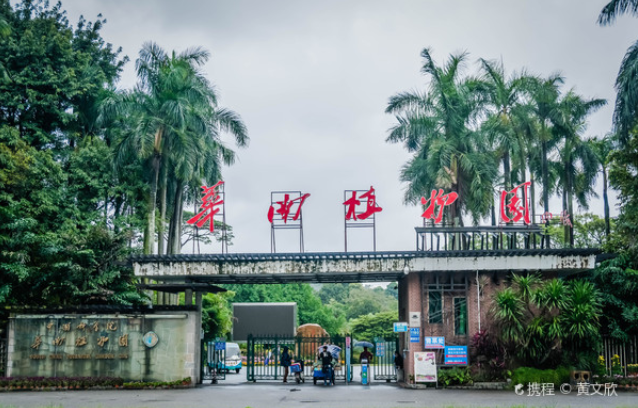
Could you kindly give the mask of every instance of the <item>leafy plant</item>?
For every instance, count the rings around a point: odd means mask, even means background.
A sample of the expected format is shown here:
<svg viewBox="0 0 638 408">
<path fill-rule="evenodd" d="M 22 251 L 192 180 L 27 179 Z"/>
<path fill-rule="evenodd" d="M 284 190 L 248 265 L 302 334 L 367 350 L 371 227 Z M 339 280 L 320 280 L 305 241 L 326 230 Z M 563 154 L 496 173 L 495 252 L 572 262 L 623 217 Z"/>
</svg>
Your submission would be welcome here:
<svg viewBox="0 0 638 408">
<path fill-rule="evenodd" d="M 454 367 L 450 369 L 438 369 L 438 379 L 439 383 L 446 387 L 452 385 L 469 385 L 473 384 L 473 379 L 467 367 Z"/>
</svg>

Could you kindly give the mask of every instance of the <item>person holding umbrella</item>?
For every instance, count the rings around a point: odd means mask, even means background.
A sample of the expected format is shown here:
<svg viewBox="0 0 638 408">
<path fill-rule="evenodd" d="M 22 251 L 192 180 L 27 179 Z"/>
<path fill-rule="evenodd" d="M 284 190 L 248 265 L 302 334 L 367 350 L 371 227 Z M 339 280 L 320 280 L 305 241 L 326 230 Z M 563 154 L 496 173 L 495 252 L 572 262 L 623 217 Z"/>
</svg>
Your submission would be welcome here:
<svg viewBox="0 0 638 408">
<path fill-rule="evenodd" d="M 361 353 L 359 358 L 361 363 L 363 364 L 363 361 L 366 360 L 369 365 L 371 363 L 373 358 L 373 354 L 369 351 L 368 350 L 368 346 L 364 347 L 364 351 Z"/>
<path fill-rule="evenodd" d="M 331 383 L 332 373 L 332 362 L 333 358 L 332 354 L 328 350 L 328 346 L 324 345 L 319 357 L 322 363 L 322 370 L 324 374 L 324 386 L 327 385 L 326 382 L 327 378 Z"/>
</svg>

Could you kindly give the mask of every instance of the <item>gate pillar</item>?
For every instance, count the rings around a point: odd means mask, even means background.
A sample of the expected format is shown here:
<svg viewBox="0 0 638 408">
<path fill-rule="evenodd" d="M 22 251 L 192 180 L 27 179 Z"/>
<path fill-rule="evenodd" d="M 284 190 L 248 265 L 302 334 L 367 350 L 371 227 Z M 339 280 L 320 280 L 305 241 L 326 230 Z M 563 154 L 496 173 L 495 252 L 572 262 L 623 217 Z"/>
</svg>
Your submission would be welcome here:
<svg viewBox="0 0 638 408">
<path fill-rule="evenodd" d="M 412 272 L 406 276 L 399 280 L 399 286 L 398 290 L 399 298 L 399 320 L 403 322 L 409 322 L 409 317 L 411 312 L 420 312 L 423 310 L 422 303 L 422 295 L 420 273 Z M 411 343 L 409 333 L 400 333 L 399 344 L 400 351 L 404 358 L 404 374 L 403 381 L 410 384 L 410 378 L 414 378 L 414 352 L 423 351 L 422 339 L 423 325 L 422 323 L 421 335 L 419 343 Z M 421 315 L 422 320 L 424 315 Z"/>
</svg>

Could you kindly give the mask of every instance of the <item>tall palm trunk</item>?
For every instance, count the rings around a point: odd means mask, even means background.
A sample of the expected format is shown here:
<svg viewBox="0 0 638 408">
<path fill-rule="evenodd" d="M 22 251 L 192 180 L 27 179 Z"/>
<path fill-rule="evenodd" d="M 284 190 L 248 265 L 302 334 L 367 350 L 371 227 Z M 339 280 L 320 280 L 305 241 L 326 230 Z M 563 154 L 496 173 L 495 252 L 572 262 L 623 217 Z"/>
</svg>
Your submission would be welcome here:
<svg viewBox="0 0 638 408">
<path fill-rule="evenodd" d="M 504 179 L 504 188 L 506 192 L 508 192 L 512 189 L 511 184 L 511 171 L 510 158 L 510 154 L 508 150 L 506 150 L 503 157 Z"/>
<path fill-rule="evenodd" d="M 534 223 L 535 223 L 536 217 L 536 208 L 535 204 L 536 204 L 535 178 L 533 174 L 534 173 L 530 173 L 530 182 L 531 180 L 530 189 L 530 199 L 531 217 Z"/>
<path fill-rule="evenodd" d="M 572 174 L 570 170 L 570 159 L 567 159 L 564 166 L 565 179 L 563 189 L 563 214 L 560 216 L 567 214 L 571 215 L 571 213 L 573 206 L 573 185 Z M 573 247 L 573 238 L 571 233 L 571 229 L 568 225 L 564 225 L 564 243 L 566 246 Z M 569 146 L 566 146 L 566 149 L 569 149 Z"/>
<path fill-rule="evenodd" d="M 610 231 L 610 213 L 608 195 L 608 191 L 607 172 L 604 164 L 602 168 L 603 176 L 603 196 L 604 206 L 605 228 L 605 233 L 608 238 Z"/>
<path fill-rule="evenodd" d="M 160 221 L 158 227 L 158 255 L 164 255 L 165 239 L 166 214 L 167 206 L 167 191 L 168 173 L 167 166 L 163 165 L 161 171 L 160 198 Z"/>
<path fill-rule="evenodd" d="M 506 150 L 503 157 L 504 177 L 504 187 L 506 191 L 510 191 L 511 189 L 511 173 L 510 154 L 508 150 Z"/>
<path fill-rule="evenodd" d="M 150 191 L 147 204 L 147 223 L 144 235 L 144 254 L 153 254 L 155 235 L 155 215 L 157 195 L 160 164 L 160 156 L 156 153 L 152 159 L 152 171 L 153 171 Z"/>
<path fill-rule="evenodd" d="M 571 222 L 573 225 L 573 219 L 574 215 L 573 210 L 573 186 L 568 192 L 568 207 L 566 216 L 570 217 Z M 569 247 L 572 248 L 574 247 L 574 243 L 573 226 L 571 225 L 565 225 L 566 232 L 569 236 Z M 573 180 L 571 182 L 573 185 Z"/>
<path fill-rule="evenodd" d="M 184 189 L 182 183 L 176 179 L 176 188 L 173 203 L 173 209 L 169 228 L 168 251 L 169 254 L 179 254 L 181 251 L 181 225 L 183 202 L 183 195 Z"/>
<path fill-rule="evenodd" d="M 541 151 L 542 157 L 541 157 L 543 193 L 543 206 L 544 214 L 549 213 L 549 186 L 548 165 L 548 161 L 547 142 L 545 138 L 546 134 L 546 128 L 544 123 L 542 123 L 541 128 Z M 549 235 L 545 235 L 545 242 L 547 248 L 550 244 L 549 239 Z"/>
</svg>

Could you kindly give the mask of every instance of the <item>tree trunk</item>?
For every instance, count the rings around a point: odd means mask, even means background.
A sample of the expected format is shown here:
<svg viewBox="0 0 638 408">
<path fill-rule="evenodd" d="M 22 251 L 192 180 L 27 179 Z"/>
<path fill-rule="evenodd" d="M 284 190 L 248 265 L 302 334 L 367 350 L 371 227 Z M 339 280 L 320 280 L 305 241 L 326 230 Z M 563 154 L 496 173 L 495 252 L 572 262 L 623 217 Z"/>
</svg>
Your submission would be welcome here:
<svg viewBox="0 0 638 408">
<path fill-rule="evenodd" d="M 179 208 L 178 209 L 178 219 L 180 222 L 176 224 L 175 250 L 174 253 L 177 254 L 181 253 L 182 243 L 181 241 L 183 228 L 183 200 L 184 188 L 181 188 L 180 200 L 178 203 Z"/>
<path fill-rule="evenodd" d="M 574 247 L 574 242 L 573 225 L 574 221 L 573 204 L 573 187 L 570 186 L 570 190 L 568 192 L 568 210 L 567 208 L 568 213 L 567 215 L 571 221 L 571 225 L 567 225 L 565 226 L 569 236 L 569 247 L 572 248 Z M 573 181 L 570 182 L 573 184 Z"/>
<path fill-rule="evenodd" d="M 511 171 L 510 156 L 509 151 L 506 151 L 503 158 L 504 176 L 504 186 L 506 191 L 510 191 L 511 189 Z"/>
<path fill-rule="evenodd" d="M 511 175 L 510 158 L 509 151 L 506 151 L 503 158 L 504 178 L 504 188 L 507 193 L 511 190 Z M 507 213 L 507 209 L 503 210 Z M 512 225 L 512 222 L 507 223 Z M 508 216 L 509 218 L 509 213 Z"/>
<path fill-rule="evenodd" d="M 170 222 L 168 245 L 168 254 L 179 254 L 181 251 L 181 230 L 180 226 L 181 224 L 183 197 L 184 188 L 179 180 L 175 180 L 177 185 L 173 202 L 173 210 Z"/>
<path fill-rule="evenodd" d="M 159 173 L 160 159 L 159 154 L 155 154 L 152 159 L 152 173 L 151 188 L 148 199 L 147 208 L 147 223 L 144 235 L 144 255 L 153 254 L 155 237 L 155 216 L 157 193 Z"/>
<path fill-rule="evenodd" d="M 119 232 L 119 228 L 117 222 L 115 222 L 119 217 L 122 212 L 123 199 L 122 198 L 119 194 L 115 196 L 114 203 L 114 213 L 113 217 L 114 221 L 114 232 L 117 233 Z"/>
<path fill-rule="evenodd" d="M 571 210 L 573 206 L 573 183 L 571 175 L 570 167 L 568 164 L 569 160 L 567 160 L 565 166 L 564 170 L 565 174 L 565 184 L 563 187 L 563 214 L 561 214 L 561 219 L 566 215 L 571 216 Z M 573 239 L 569 225 L 563 225 L 564 231 L 564 242 L 565 246 L 573 247 Z"/>
<path fill-rule="evenodd" d="M 541 156 L 542 164 L 542 173 L 543 195 L 543 208 L 545 214 L 549 212 L 549 187 L 548 172 L 547 143 L 545 139 L 545 127 L 543 123 L 541 131 L 541 150 L 542 158 Z M 548 248 L 550 244 L 549 239 L 549 235 L 545 235 L 546 248 Z"/>
<path fill-rule="evenodd" d="M 496 213 L 495 209 L 496 205 L 493 199 L 491 207 L 491 224 L 492 226 L 496 226 Z"/>
<path fill-rule="evenodd" d="M 168 173 L 167 166 L 164 164 L 161 169 L 160 199 L 160 221 L 158 227 L 158 255 L 164 255 L 165 239 L 166 214 L 167 206 L 167 185 Z"/>
<path fill-rule="evenodd" d="M 606 169 L 603 164 L 603 196 L 604 206 L 605 228 L 605 234 L 607 238 L 610 233 L 610 213 L 608 195 L 608 190 L 607 173 Z"/>
</svg>

